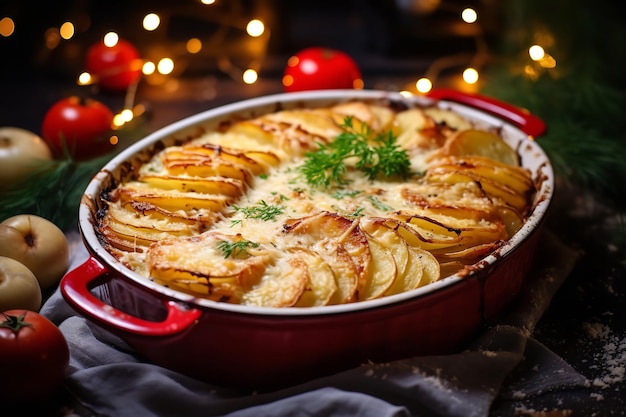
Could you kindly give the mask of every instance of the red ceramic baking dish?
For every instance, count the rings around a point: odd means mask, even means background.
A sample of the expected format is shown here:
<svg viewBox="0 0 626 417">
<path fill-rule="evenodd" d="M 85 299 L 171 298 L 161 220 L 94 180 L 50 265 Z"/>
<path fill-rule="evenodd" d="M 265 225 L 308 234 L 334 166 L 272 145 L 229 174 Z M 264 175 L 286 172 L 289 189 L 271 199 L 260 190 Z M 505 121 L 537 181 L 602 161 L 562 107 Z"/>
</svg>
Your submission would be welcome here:
<svg viewBox="0 0 626 417">
<path fill-rule="evenodd" d="M 407 96 L 390 92 L 362 90 L 334 90 L 270 95 L 215 108 L 177 122 L 150 135 L 123 151 L 104 166 L 88 185 L 79 208 L 79 227 L 90 256 L 86 262 L 68 273 L 61 282 L 62 295 L 78 313 L 122 338 L 142 356 L 154 363 L 211 383 L 261 390 L 271 389 L 347 369 L 369 361 L 380 362 L 427 354 L 443 354 L 457 350 L 515 300 L 531 267 L 544 220 L 553 195 L 554 175 L 548 158 L 533 138 L 543 133 L 545 127 L 541 120 L 515 107 L 484 96 L 464 94 L 448 90 L 436 90 L 429 96 Z M 454 275 L 418 289 L 378 299 L 349 304 L 306 308 L 272 308 L 223 303 L 195 297 L 155 283 L 126 268 L 103 247 L 94 226 L 94 216 L 100 205 L 100 195 L 131 160 L 159 144 L 167 144 L 212 128 L 225 120 L 255 116 L 285 108 L 324 106 L 351 99 L 411 102 L 451 109 L 472 120 L 498 128 L 504 138 L 521 156 L 522 165 L 530 170 L 537 187 L 532 210 L 523 227 L 500 248 L 474 265 L 469 276 Z"/>
</svg>

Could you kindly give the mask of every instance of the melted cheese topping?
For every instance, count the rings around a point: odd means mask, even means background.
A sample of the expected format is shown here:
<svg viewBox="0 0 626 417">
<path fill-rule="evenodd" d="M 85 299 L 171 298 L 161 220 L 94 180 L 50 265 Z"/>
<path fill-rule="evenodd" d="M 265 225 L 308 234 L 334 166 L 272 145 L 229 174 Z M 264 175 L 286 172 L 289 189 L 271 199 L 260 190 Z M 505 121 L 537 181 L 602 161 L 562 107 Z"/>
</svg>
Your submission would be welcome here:
<svg viewBox="0 0 626 417">
<path fill-rule="evenodd" d="M 528 171 L 467 153 L 458 156 L 449 143 L 464 134 L 472 141 L 472 124 L 457 114 L 441 109 L 409 109 L 398 113 L 384 106 L 352 102 L 325 109 L 281 111 L 236 123 L 224 132 L 210 132 L 181 146 L 167 147 L 142 166 L 133 180 L 119 185 L 108 197 L 98 227 L 110 251 L 129 268 L 160 283 L 207 298 L 221 301 L 276 307 L 320 305 L 355 301 L 383 296 L 425 285 L 483 257 L 520 227 L 533 189 Z M 326 188 L 310 187 L 299 170 L 308 152 L 316 150 L 318 143 L 330 143 L 342 130 L 342 122 L 347 114 L 376 130 L 391 130 L 411 160 L 411 176 L 405 180 L 390 178 L 369 179 L 361 172 L 350 167 L 345 176 L 345 185 Z"/>
</svg>

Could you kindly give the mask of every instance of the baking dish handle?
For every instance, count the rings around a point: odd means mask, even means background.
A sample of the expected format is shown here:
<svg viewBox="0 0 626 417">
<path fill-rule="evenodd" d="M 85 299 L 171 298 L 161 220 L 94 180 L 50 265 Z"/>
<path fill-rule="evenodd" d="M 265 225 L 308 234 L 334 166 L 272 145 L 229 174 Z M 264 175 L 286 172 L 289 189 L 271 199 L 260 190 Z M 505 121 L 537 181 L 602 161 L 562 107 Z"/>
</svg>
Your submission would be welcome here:
<svg viewBox="0 0 626 417">
<path fill-rule="evenodd" d="M 107 304 L 92 294 L 90 290 L 90 285 L 100 278 L 110 273 L 109 269 L 91 255 L 85 262 L 65 275 L 60 284 L 60 290 L 66 301 L 81 314 L 97 323 L 114 330 L 126 332 L 132 334 L 146 336 L 171 336 L 179 333 L 191 326 L 200 318 L 201 311 L 197 309 L 186 309 L 177 302 L 170 300 L 164 302 L 167 312 L 165 319 L 159 322 L 147 321 L 123 312 Z"/>
<path fill-rule="evenodd" d="M 519 128 L 525 133 L 533 137 L 537 137 L 543 135 L 546 130 L 546 125 L 541 119 L 525 110 L 490 97 L 484 96 L 479 94 L 463 92 L 451 89 L 433 89 L 427 95 L 428 97 L 439 100 L 446 100 L 464 104 L 491 114 L 497 116 L 510 122 Z"/>
</svg>

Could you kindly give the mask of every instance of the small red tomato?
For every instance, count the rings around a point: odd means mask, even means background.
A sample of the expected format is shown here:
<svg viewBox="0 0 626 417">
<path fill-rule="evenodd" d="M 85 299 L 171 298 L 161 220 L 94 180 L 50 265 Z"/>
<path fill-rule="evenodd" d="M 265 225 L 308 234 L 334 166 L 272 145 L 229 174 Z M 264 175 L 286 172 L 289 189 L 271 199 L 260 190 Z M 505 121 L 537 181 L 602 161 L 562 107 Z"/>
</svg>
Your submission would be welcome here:
<svg viewBox="0 0 626 417">
<path fill-rule="evenodd" d="M 110 135 L 113 113 L 107 106 L 97 100 L 89 99 L 83 99 L 73 96 L 58 101 L 46 112 L 42 126 L 42 135 L 57 156 L 63 155 L 65 147 L 75 160 L 85 160 L 102 155 L 112 150 L 113 146 L 110 142 Z"/>
<path fill-rule="evenodd" d="M 326 89 L 363 89 L 363 82 L 359 68 L 353 59 L 345 53 L 337 50 L 320 47 L 312 47 L 301 51 L 289 58 L 282 80 L 283 85 L 286 92 Z"/>
<path fill-rule="evenodd" d="M 27 310 L 10 310 L 0 313 L 0 367 L 3 376 L 0 380 L 0 396 L 3 404 L 21 401 L 43 401 L 50 398 L 58 389 L 64 381 L 69 363 L 69 349 L 66 339 L 57 326 L 45 317 L 35 312 Z"/>
<path fill-rule="evenodd" d="M 89 47 L 87 51 L 86 60 L 86 68 L 96 79 L 98 84 L 105 89 L 115 91 L 123 91 L 138 80 L 141 74 L 141 62 L 139 52 L 130 42 L 120 39 L 114 46 L 107 46 L 101 41 Z"/>
</svg>

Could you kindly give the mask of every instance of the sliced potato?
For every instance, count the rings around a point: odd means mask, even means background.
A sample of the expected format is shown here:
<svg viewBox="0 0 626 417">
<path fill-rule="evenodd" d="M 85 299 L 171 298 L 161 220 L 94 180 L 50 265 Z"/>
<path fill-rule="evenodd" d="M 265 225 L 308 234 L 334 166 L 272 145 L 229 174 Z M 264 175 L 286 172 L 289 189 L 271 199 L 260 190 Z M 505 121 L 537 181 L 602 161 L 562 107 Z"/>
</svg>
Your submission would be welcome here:
<svg viewBox="0 0 626 417">
<path fill-rule="evenodd" d="M 226 256 L 218 247 L 219 241 L 239 241 L 245 239 L 240 235 L 227 235 L 217 232 L 207 232 L 197 236 L 159 241 L 152 244 L 147 253 L 146 260 L 148 264 L 151 277 L 164 284 L 170 283 L 192 290 L 203 287 L 202 293 L 223 298 L 225 293 L 230 297 L 240 297 L 244 291 L 259 282 L 264 273 L 267 266 L 271 264 L 275 254 L 263 246 L 253 251 L 249 251 L 246 256 Z M 228 301 L 239 301 L 230 299 Z"/>
<path fill-rule="evenodd" d="M 385 295 L 392 295 L 411 290 L 417 288 L 421 282 L 423 274 L 423 266 L 420 259 L 421 249 L 410 247 L 405 244 L 407 248 L 408 258 L 408 262 L 405 270 L 402 275 L 399 274 L 391 287 L 386 291 Z"/>
<path fill-rule="evenodd" d="M 368 240 L 359 227 L 357 221 L 347 219 L 334 213 L 322 212 L 321 213 L 303 218 L 290 220 L 284 227 L 284 232 L 298 235 L 300 245 L 308 247 L 320 254 L 330 266 L 337 280 L 338 291 L 333 296 L 331 303 L 341 303 L 355 301 L 359 287 L 364 288 L 370 266 L 371 256 Z"/>
<path fill-rule="evenodd" d="M 204 178 L 198 177 L 189 177 L 162 175 L 143 175 L 138 179 L 154 187 L 167 190 L 174 190 L 182 192 L 186 192 L 203 194 L 222 195 L 233 197 L 237 197 L 242 196 L 246 188 L 245 183 L 239 180 L 225 177 L 208 177 Z"/>
<path fill-rule="evenodd" d="M 379 298 L 392 286 L 398 275 L 398 270 L 392 253 L 375 239 L 369 239 L 369 247 L 372 255 L 371 262 L 371 267 L 369 271 L 369 278 L 363 290 L 360 290 L 358 296 L 360 300 Z"/>
<path fill-rule="evenodd" d="M 177 216 L 169 213 L 181 210 L 187 212 L 192 211 L 196 212 L 203 209 L 214 212 L 222 211 L 225 207 L 233 201 L 233 196 L 213 194 L 206 194 L 191 192 L 184 192 L 177 190 L 164 190 L 155 188 L 146 183 L 132 181 L 117 189 L 115 198 L 119 200 L 124 205 L 129 204 L 138 211 L 144 210 L 142 204 L 146 204 L 157 207 L 162 209 L 162 213 L 168 216 Z"/>
<path fill-rule="evenodd" d="M 440 279 L 441 275 L 441 270 L 440 265 L 437 259 L 430 252 L 416 248 L 409 248 L 414 252 L 422 266 L 423 271 L 422 278 L 418 286 L 420 287 L 434 282 Z"/>
<path fill-rule="evenodd" d="M 437 154 L 441 156 L 464 156 L 473 155 L 486 157 L 514 166 L 519 166 L 519 157 L 516 151 L 511 148 L 501 137 L 494 133 L 482 130 L 470 129 L 460 130 L 449 138 L 443 147 Z"/>
<path fill-rule="evenodd" d="M 392 254 L 397 270 L 397 275 L 403 275 L 407 266 L 409 256 L 406 241 L 400 236 L 398 232 L 388 227 L 385 223 L 385 219 L 373 219 L 362 219 L 360 226 L 363 231 L 367 233 L 368 241 L 375 240 Z"/>
<path fill-rule="evenodd" d="M 299 257 L 305 262 L 308 268 L 308 283 L 299 299 L 295 305 L 297 307 L 306 307 L 327 305 L 330 301 L 333 295 L 337 290 L 337 284 L 335 276 L 329 264 L 318 254 L 307 248 L 301 247 L 291 248 L 290 252 Z"/>
<path fill-rule="evenodd" d="M 295 305 L 302 295 L 310 279 L 307 264 L 300 256 L 283 256 L 278 258 L 277 262 L 266 269 L 259 283 L 253 287 L 250 291 L 245 292 L 242 297 L 241 303 L 246 305 L 270 307 L 290 307 Z"/>
</svg>

